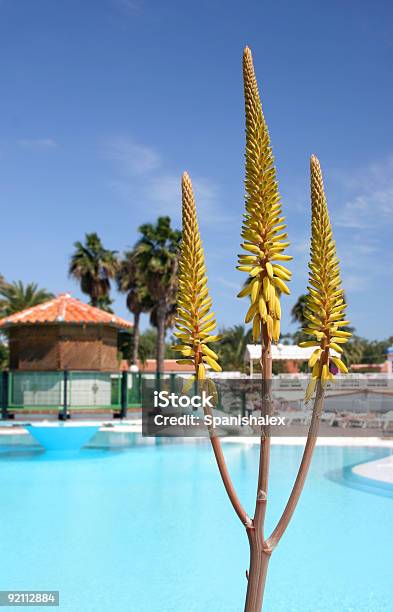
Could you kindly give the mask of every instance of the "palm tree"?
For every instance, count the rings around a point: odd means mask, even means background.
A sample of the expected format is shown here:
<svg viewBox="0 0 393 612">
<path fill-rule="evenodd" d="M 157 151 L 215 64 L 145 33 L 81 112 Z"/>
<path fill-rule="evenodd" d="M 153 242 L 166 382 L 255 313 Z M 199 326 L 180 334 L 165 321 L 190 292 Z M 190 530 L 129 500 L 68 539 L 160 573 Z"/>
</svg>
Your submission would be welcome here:
<svg viewBox="0 0 393 612">
<path fill-rule="evenodd" d="M 142 364 L 145 365 L 147 359 L 154 358 L 156 352 L 157 338 L 157 331 L 151 328 L 148 328 L 140 335 L 140 339 L 138 353 L 138 357 Z"/>
<path fill-rule="evenodd" d="M 119 291 L 127 294 L 126 301 L 128 310 L 133 314 L 134 320 L 133 335 L 131 355 L 131 363 L 136 365 L 138 357 L 140 330 L 140 317 L 142 313 L 150 311 L 153 306 L 153 302 L 143 281 L 142 273 L 138 266 L 138 258 L 135 249 L 125 253 L 123 258 L 120 262 L 116 278 Z"/>
<path fill-rule="evenodd" d="M 247 330 L 244 325 L 236 325 L 220 332 L 222 338 L 217 346 L 220 358 L 220 362 L 224 370 L 242 370 L 244 367 L 244 357 L 247 345 L 253 342 L 251 329 Z"/>
<path fill-rule="evenodd" d="M 109 296 L 111 287 L 110 280 L 115 278 L 118 267 L 118 263 L 116 255 L 116 251 L 105 249 L 97 233 L 90 233 L 85 235 L 85 243 L 78 241 L 74 243 L 75 250 L 71 258 L 69 268 L 69 274 L 80 282 L 81 291 L 90 296 L 90 304 L 95 307 L 111 312 L 111 305 L 112 301 Z"/>
<path fill-rule="evenodd" d="M 140 338 L 138 354 L 138 358 L 143 365 L 145 364 L 147 359 L 154 359 L 156 355 L 157 335 L 157 331 L 155 328 L 149 327 L 140 334 Z M 179 354 L 172 350 L 172 346 L 176 341 L 173 337 L 165 342 L 165 359 L 177 359 Z"/>
<path fill-rule="evenodd" d="M 165 329 L 171 328 L 174 325 L 177 312 L 177 308 L 176 303 L 172 303 L 169 307 L 166 313 L 165 320 Z M 150 324 L 157 329 L 158 327 L 157 312 L 158 308 L 157 305 L 154 305 L 150 313 Z"/>
<path fill-rule="evenodd" d="M 307 320 L 304 315 L 306 307 L 306 301 L 307 295 L 303 294 L 298 297 L 298 298 L 291 310 L 292 322 L 298 322 L 303 328 L 306 324 Z"/>
<path fill-rule="evenodd" d="M 303 328 L 307 326 L 309 320 L 305 317 L 306 303 L 306 295 L 301 294 L 294 305 L 291 310 L 292 322 L 299 322 L 300 327 L 292 336 L 294 343 L 299 344 L 300 342 L 309 340 L 308 334 L 304 333 Z M 344 347 L 344 356 L 348 356 L 347 363 L 357 363 L 356 359 L 359 359 L 359 355 L 361 351 L 359 342 L 355 342 L 355 335 Z M 342 328 L 343 330 L 354 334 L 355 330 L 353 327 L 347 326 Z M 343 296 L 344 301 L 346 301 L 344 294 Z"/>
<path fill-rule="evenodd" d="M 9 357 L 8 346 L 6 345 L 0 340 L 0 369 L 4 369 L 8 367 L 9 359 Z"/>
<path fill-rule="evenodd" d="M 22 281 L 18 281 L 10 283 L 4 283 L 0 285 L 0 311 L 2 318 L 25 309 L 33 307 L 46 301 L 51 299 L 55 296 L 45 289 L 40 289 L 36 283 L 29 283 L 24 285 Z"/>
<path fill-rule="evenodd" d="M 344 359 L 347 365 L 350 366 L 353 364 L 365 363 L 365 359 L 364 359 L 367 348 L 368 341 L 356 335 L 354 335 L 347 344 L 342 348 L 344 349 L 343 353 Z"/>
<path fill-rule="evenodd" d="M 141 272 L 141 279 L 153 303 L 154 313 L 154 319 L 157 329 L 156 366 L 158 373 L 162 372 L 165 349 L 165 335 L 167 326 L 170 321 L 176 299 L 176 295 L 178 283 L 177 276 L 181 232 L 171 228 L 171 221 L 169 217 L 159 217 L 156 224 L 144 224 L 138 229 L 142 235 L 135 247 L 136 257 L 138 268 Z"/>
<path fill-rule="evenodd" d="M 169 305 L 165 316 L 164 325 L 165 332 L 169 329 L 173 327 L 175 320 L 177 312 L 177 306 L 175 302 Z M 172 350 L 173 341 L 168 344 L 165 340 L 164 345 L 164 358 L 169 359 L 177 359 L 179 354 Z M 150 313 L 150 324 L 158 331 L 158 321 L 157 317 L 158 307 L 156 304 L 152 309 Z"/>
</svg>

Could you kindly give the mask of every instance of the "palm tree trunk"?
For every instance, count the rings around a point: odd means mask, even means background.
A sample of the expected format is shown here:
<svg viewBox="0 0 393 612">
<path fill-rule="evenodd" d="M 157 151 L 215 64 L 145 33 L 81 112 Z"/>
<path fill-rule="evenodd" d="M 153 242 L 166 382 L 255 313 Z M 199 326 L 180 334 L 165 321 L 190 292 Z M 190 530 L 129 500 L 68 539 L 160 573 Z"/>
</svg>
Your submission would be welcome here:
<svg viewBox="0 0 393 612">
<path fill-rule="evenodd" d="M 140 334 L 140 312 L 135 312 L 134 315 L 133 341 L 132 345 L 131 362 L 132 365 L 137 365 Z"/>
<path fill-rule="evenodd" d="M 166 308 L 165 304 L 160 304 L 157 309 L 157 336 L 156 359 L 156 372 L 161 374 L 164 370 L 164 363 L 165 341 L 165 326 Z"/>
</svg>

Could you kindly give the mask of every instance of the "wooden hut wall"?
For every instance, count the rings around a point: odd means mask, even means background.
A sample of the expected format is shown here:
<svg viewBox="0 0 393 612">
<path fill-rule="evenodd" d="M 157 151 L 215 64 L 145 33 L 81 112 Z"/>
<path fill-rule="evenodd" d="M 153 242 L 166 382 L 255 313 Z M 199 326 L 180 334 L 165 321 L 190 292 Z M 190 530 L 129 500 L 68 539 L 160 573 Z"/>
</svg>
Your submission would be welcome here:
<svg viewBox="0 0 393 612">
<path fill-rule="evenodd" d="M 9 334 L 10 358 L 10 368 L 29 371 L 78 370 L 114 371 L 118 369 L 117 329 L 107 326 L 53 325 L 42 325 L 40 326 L 23 326 L 10 329 Z"/>
<path fill-rule="evenodd" d="M 97 326 L 62 326 L 60 329 L 60 355 L 61 369 L 78 370 L 114 370 L 118 369 L 117 356 L 117 329 L 113 328 Z"/>
<path fill-rule="evenodd" d="M 23 327 L 11 329 L 9 333 L 10 361 L 10 368 L 13 369 L 38 371 L 43 370 L 58 370 L 60 365 L 58 339 L 58 328 L 54 326 L 47 326 L 37 327 L 23 326 Z"/>
</svg>

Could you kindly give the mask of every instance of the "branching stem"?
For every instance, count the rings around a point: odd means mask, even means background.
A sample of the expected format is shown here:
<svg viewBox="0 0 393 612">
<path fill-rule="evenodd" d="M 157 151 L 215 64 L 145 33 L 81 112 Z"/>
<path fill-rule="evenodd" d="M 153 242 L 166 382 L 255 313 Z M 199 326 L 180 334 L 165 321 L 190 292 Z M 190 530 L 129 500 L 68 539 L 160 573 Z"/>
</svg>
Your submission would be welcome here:
<svg viewBox="0 0 393 612">
<path fill-rule="evenodd" d="M 281 517 L 278 522 L 276 527 L 267 541 L 269 548 L 274 550 L 284 533 L 292 517 L 298 503 L 309 469 L 317 439 L 323 405 L 325 391 L 320 379 L 318 382 L 311 421 L 301 462 L 293 487 L 286 506 Z"/>
</svg>

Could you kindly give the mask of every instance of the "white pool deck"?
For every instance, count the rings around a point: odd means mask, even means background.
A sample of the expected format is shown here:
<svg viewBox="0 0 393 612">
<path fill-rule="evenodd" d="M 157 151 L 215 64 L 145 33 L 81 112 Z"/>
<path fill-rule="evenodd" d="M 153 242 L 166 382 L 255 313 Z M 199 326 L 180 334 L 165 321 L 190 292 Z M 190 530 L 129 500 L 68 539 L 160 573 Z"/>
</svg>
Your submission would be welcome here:
<svg viewBox="0 0 393 612">
<path fill-rule="evenodd" d="M 363 447 L 372 448 L 383 448 L 392 450 L 392 454 L 386 457 L 355 466 L 351 469 L 358 476 L 393 485 L 393 438 L 384 439 L 377 437 L 357 437 L 347 436 L 343 437 L 335 436 L 326 437 L 320 436 L 317 441 L 317 446 Z M 60 423 L 52 421 L 43 421 L 32 423 L 34 425 L 53 427 L 101 426 L 99 430 L 114 433 L 141 433 L 142 422 L 140 418 L 114 423 L 110 421 L 84 421 Z M 307 438 L 299 436 L 293 437 L 289 436 L 281 437 L 271 437 L 272 445 L 304 446 Z M 232 437 L 221 437 L 222 442 L 226 444 L 242 444 L 251 446 L 259 444 L 259 438 L 242 436 Z M 23 427 L 23 423 L 5 425 L 0 425 L 0 435 L 28 435 L 28 431 Z"/>
<path fill-rule="evenodd" d="M 352 467 L 352 472 L 358 476 L 389 484 L 393 485 L 393 454 L 386 457 Z M 374 448 L 384 448 L 393 450 L 393 439 L 383 439 L 375 437 L 319 437 L 317 441 L 317 446 L 363 447 Z M 289 445 L 304 446 L 306 439 L 305 437 L 272 437 L 271 440 L 272 445 Z M 259 443 L 258 438 L 225 438 L 225 442 L 242 442 L 250 445 Z"/>
<path fill-rule="evenodd" d="M 353 473 L 359 476 L 370 479 L 393 485 L 393 454 L 387 457 L 363 464 L 358 465 L 352 468 Z"/>
</svg>

